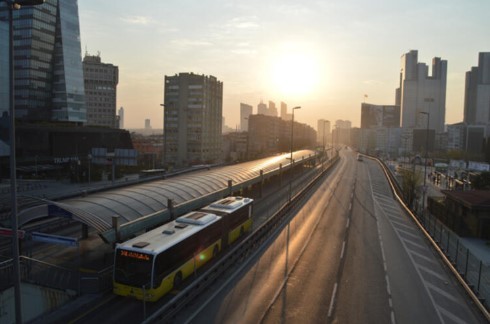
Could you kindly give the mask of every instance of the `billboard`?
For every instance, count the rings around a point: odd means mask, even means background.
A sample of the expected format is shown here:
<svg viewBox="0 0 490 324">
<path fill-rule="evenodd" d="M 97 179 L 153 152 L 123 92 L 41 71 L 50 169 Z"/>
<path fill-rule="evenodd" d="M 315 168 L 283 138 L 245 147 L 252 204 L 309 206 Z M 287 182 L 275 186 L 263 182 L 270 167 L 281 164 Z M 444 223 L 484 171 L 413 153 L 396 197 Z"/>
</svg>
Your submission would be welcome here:
<svg viewBox="0 0 490 324">
<path fill-rule="evenodd" d="M 398 106 L 383 106 L 383 120 L 382 125 L 383 127 L 392 128 L 396 128 L 400 127 L 400 107 Z"/>
<path fill-rule="evenodd" d="M 370 104 L 362 103 L 361 110 L 361 128 L 365 129 L 368 128 L 377 128 L 381 127 L 390 128 L 395 128 L 400 127 L 400 107 L 398 106 L 374 105 Z"/>
</svg>

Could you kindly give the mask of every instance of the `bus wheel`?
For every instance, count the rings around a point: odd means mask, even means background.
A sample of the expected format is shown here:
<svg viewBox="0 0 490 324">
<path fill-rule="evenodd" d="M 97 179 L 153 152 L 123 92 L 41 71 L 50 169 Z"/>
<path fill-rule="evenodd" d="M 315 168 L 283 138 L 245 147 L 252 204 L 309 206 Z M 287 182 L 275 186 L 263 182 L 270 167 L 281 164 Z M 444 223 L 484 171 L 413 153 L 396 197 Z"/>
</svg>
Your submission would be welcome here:
<svg viewBox="0 0 490 324">
<path fill-rule="evenodd" d="M 218 244 L 217 246 L 216 244 L 213 250 L 213 258 L 217 257 L 217 256 L 219 252 Z"/>
<path fill-rule="evenodd" d="M 176 288 L 178 288 L 182 283 L 182 274 L 183 273 L 179 272 L 175 275 L 174 280 L 173 287 Z"/>
</svg>

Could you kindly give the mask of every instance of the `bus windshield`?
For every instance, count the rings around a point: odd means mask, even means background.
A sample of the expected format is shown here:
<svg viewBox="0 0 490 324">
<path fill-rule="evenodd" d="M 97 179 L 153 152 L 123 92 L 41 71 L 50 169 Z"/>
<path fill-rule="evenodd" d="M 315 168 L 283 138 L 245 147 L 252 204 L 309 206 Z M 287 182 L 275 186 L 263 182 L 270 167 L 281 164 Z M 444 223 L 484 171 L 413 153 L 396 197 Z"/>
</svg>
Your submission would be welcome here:
<svg viewBox="0 0 490 324">
<path fill-rule="evenodd" d="M 150 286 L 152 267 L 153 259 L 153 255 L 144 253 L 118 249 L 116 255 L 114 274 L 114 280 L 119 283 L 137 287 Z"/>
</svg>

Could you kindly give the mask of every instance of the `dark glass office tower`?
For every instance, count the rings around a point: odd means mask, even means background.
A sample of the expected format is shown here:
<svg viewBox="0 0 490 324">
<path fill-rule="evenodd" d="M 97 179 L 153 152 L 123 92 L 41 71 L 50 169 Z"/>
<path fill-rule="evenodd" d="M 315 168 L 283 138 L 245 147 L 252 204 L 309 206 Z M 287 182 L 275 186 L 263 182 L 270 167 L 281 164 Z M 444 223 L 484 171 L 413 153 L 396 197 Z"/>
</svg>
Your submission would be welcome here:
<svg viewBox="0 0 490 324">
<path fill-rule="evenodd" d="M 3 41 L 0 41 L 0 117 L 4 112 L 8 114 L 9 106 L 9 44 L 8 40 L 9 32 L 9 26 L 7 21 L 0 21 L 0 39 Z"/>
<path fill-rule="evenodd" d="M 9 90 L 9 41 L 8 43 L 9 29 L 8 22 L 4 21 L 0 21 L 0 93 L 0 156 L 9 156 L 9 135 L 8 131 L 9 119 L 8 114 L 10 105 Z"/>
<path fill-rule="evenodd" d="M 28 121 L 56 121 L 82 123 L 86 121 L 85 99 L 81 55 L 80 36 L 77 1 L 73 0 L 47 0 L 44 4 L 33 7 L 25 7 L 14 11 L 14 50 L 15 72 L 15 106 L 17 119 Z M 0 19 L 5 20 L 9 18 L 3 1 L 0 6 Z"/>
</svg>

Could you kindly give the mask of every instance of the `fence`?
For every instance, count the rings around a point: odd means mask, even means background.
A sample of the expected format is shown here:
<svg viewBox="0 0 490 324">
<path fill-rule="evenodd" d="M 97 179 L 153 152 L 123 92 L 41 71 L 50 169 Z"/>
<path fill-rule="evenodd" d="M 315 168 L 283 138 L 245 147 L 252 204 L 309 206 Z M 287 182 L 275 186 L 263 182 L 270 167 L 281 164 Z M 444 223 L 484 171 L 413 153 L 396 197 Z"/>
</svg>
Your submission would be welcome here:
<svg viewBox="0 0 490 324">
<path fill-rule="evenodd" d="M 429 213 L 428 215 L 418 216 L 427 231 L 436 242 L 471 288 L 482 301 L 490 300 L 490 266 L 478 258 L 469 248 L 465 246 L 460 237 L 453 232 L 448 228 L 439 220 L 433 215 Z"/>
<path fill-rule="evenodd" d="M 490 299 L 490 265 L 484 262 L 472 253 L 470 249 L 464 245 L 460 237 L 443 224 L 437 217 L 429 213 L 425 214 L 421 212 L 412 211 L 420 222 L 445 254 L 462 277 L 480 300 L 486 309 L 490 309 L 485 301 Z M 386 173 L 390 178 L 395 190 L 401 198 L 403 197 L 401 188 L 397 178 L 387 166 L 382 161 L 378 160 L 384 167 Z"/>
</svg>

